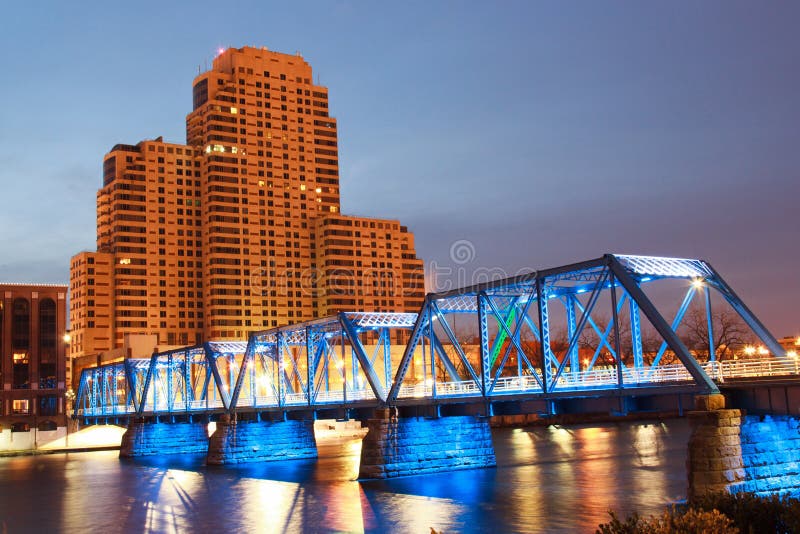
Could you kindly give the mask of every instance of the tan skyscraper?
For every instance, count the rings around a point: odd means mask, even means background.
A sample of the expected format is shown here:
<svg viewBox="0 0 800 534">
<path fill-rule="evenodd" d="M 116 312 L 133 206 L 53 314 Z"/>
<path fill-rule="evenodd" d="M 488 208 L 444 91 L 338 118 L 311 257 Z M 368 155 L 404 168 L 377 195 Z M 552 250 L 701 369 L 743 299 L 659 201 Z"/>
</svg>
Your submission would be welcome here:
<svg viewBox="0 0 800 534">
<path fill-rule="evenodd" d="M 246 47 L 226 50 L 213 61 L 213 67 L 193 80 L 193 108 L 186 121 L 187 145 L 167 143 L 160 138 L 131 145 L 115 145 L 103 160 L 103 186 L 97 193 L 97 252 L 82 252 L 71 258 L 71 355 L 87 355 L 125 347 L 127 334 L 151 334 L 160 346 L 191 344 L 205 340 L 244 339 L 249 332 L 323 316 L 340 310 L 417 311 L 424 296 L 422 262 L 416 256 L 412 234 L 398 222 L 340 215 L 337 122 L 328 113 L 328 88 L 312 84 L 312 67 L 299 56 Z"/>
</svg>

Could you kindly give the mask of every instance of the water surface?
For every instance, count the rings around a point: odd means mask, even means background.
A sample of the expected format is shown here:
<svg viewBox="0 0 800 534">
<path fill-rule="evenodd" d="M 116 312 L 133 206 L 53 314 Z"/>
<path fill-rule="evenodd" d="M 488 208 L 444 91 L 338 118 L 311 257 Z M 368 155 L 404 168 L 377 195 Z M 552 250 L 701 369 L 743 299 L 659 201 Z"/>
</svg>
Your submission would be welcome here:
<svg viewBox="0 0 800 534">
<path fill-rule="evenodd" d="M 320 459 L 250 464 L 233 467 L 205 467 L 201 454 L 120 461 L 115 451 L 6 458 L 0 458 L 0 532 L 304 532 L 394 532 L 429 533 L 431 527 L 443 532 L 593 532 L 598 523 L 608 520 L 607 510 L 656 514 L 665 504 L 685 497 L 686 486 L 685 461 L 689 427 L 684 419 L 661 423 L 637 423 L 493 430 L 498 467 L 404 478 L 387 481 L 356 482 L 360 441 L 347 439 L 319 440 Z"/>
</svg>

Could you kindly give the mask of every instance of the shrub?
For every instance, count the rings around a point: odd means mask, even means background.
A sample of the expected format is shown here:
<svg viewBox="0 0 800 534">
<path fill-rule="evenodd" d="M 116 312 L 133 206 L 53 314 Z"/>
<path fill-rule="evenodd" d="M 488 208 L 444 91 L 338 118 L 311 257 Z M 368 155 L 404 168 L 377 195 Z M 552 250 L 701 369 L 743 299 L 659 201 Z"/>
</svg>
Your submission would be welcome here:
<svg viewBox="0 0 800 534">
<path fill-rule="evenodd" d="M 733 521 L 742 533 L 777 533 L 800 532 L 800 500 L 786 496 L 781 497 L 777 495 L 761 496 L 745 492 L 733 494 L 725 493 L 714 493 L 695 498 L 687 504 L 692 508 L 700 510 L 718 510 Z"/>
<path fill-rule="evenodd" d="M 672 507 L 661 514 L 644 519 L 635 514 L 621 521 L 614 512 L 609 512 L 611 518 L 610 522 L 599 525 L 597 532 L 601 534 L 660 534 L 677 533 L 692 534 L 697 533 L 726 534 L 740 532 L 744 534 L 771 534 L 800 533 L 800 500 L 786 496 L 781 497 L 776 495 L 760 496 L 750 493 L 715 493 L 694 498 L 681 508 Z"/>
<path fill-rule="evenodd" d="M 611 522 L 599 525 L 598 534 L 672 534 L 676 533 L 689 534 L 737 534 L 739 531 L 730 519 L 716 510 L 706 511 L 690 509 L 683 511 L 672 508 L 663 512 L 660 516 L 652 516 L 646 520 L 635 514 L 629 517 L 623 522 L 618 519 L 614 513 L 610 512 L 612 518 Z"/>
</svg>

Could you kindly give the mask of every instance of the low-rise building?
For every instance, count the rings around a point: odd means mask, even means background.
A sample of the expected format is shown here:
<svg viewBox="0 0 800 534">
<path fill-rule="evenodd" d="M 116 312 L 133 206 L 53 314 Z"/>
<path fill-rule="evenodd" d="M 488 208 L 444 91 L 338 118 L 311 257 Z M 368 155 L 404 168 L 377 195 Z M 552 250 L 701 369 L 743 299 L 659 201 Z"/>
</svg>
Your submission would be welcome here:
<svg viewBox="0 0 800 534">
<path fill-rule="evenodd" d="M 41 436 L 44 441 L 66 432 L 67 410 L 65 395 L 67 389 L 66 340 L 67 329 L 66 300 L 68 287 L 64 285 L 0 283 L 0 385 L 0 450 L 33 448 Z"/>
</svg>

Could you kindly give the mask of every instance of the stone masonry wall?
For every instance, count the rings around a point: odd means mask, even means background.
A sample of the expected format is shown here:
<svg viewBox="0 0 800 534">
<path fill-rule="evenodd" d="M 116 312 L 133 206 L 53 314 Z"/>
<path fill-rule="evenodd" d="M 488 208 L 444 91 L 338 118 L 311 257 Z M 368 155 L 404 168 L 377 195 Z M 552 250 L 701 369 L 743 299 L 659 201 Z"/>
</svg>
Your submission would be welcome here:
<svg viewBox="0 0 800 534">
<path fill-rule="evenodd" d="M 370 419 L 367 424 L 368 432 L 362 443 L 359 478 L 388 478 L 462 469 L 493 467 L 496 463 L 488 419 L 471 416 L 462 416 L 433 419 L 402 419 L 392 418 Z"/>
<path fill-rule="evenodd" d="M 206 453 L 208 445 L 207 425 L 203 423 L 150 423 L 131 421 L 128 426 L 128 430 L 123 434 L 120 449 L 120 457 L 130 457 L 169 454 Z"/>
<path fill-rule="evenodd" d="M 710 411 L 696 411 L 688 413 L 691 430 L 691 434 L 688 446 L 687 471 L 689 479 L 688 498 L 712 492 L 725 491 L 732 485 L 744 481 L 745 477 L 740 440 L 741 411 L 733 409 L 719 409 Z"/>
<path fill-rule="evenodd" d="M 231 422 L 222 420 L 217 423 L 217 428 L 210 438 L 206 463 L 210 465 L 218 465 L 249 462 L 310 458 L 317 458 L 317 453 L 313 421 L 249 422 Z"/>
<path fill-rule="evenodd" d="M 742 421 L 741 432 L 741 448 L 746 476 L 744 482 L 731 487 L 731 492 L 747 491 L 763 494 L 776 493 L 800 496 L 800 421 L 796 418 L 788 416 L 766 416 L 762 418 L 755 416 L 748 416 Z"/>
</svg>

